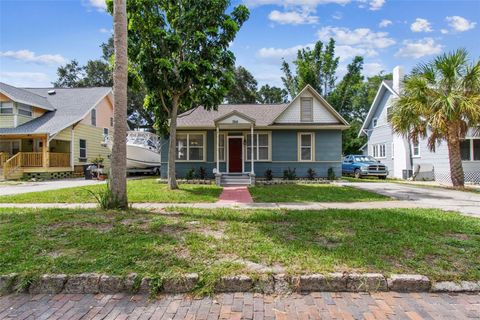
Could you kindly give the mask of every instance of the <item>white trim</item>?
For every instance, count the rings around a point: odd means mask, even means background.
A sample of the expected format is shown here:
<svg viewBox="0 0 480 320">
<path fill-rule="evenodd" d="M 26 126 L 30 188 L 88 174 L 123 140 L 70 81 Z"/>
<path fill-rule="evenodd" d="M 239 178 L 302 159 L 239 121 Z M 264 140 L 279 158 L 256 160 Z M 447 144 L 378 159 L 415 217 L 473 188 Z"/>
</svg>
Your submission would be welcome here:
<svg viewBox="0 0 480 320">
<path fill-rule="evenodd" d="M 376 144 L 372 144 L 372 152 L 371 156 L 375 158 L 376 159 L 386 159 L 386 144 L 384 143 L 378 143 Z M 382 154 L 381 150 L 381 146 L 383 146 L 383 156 L 380 154 Z"/>
<path fill-rule="evenodd" d="M 297 161 L 300 162 L 315 162 L 315 133 L 313 132 L 298 132 L 297 135 Z M 301 137 L 305 135 L 310 135 L 311 146 L 310 149 L 311 152 L 309 160 L 302 160 L 301 153 L 302 146 L 301 141 Z"/>
<path fill-rule="evenodd" d="M 414 143 L 412 140 L 411 146 L 411 150 L 412 158 L 421 158 L 420 147 L 420 142 L 417 142 L 418 146 L 418 154 L 416 154 L 414 153 L 415 147 L 414 148 Z"/>
<path fill-rule="evenodd" d="M 241 156 L 242 168 L 241 173 L 245 173 L 244 164 L 245 164 L 244 153 L 244 148 L 245 150 L 244 143 L 244 136 L 242 135 L 237 135 L 233 136 L 227 136 L 227 140 L 226 166 L 226 173 L 230 173 L 229 163 L 229 159 L 230 139 L 241 139 L 241 147 L 242 145 Z"/>
<path fill-rule="evenodd" d="M 463 139 L 460 140 L 469 140 L 470 144 L 470 159 L 468 160 L 460 160 L 463 162 L 467 162 L 471 163 L 472 162 L 476 163 L 480 162 L 480 160 L 474 160 L 474 145 L 473 141 L 476 140 L 480 140 L 480 137 L 467 137 Z"/>
<path fill-rule="evenodd" d="M 217 149 L 217 133 L 215 129 L 214 140 L 214 144 L 216 147 L 214 151 L 214 159 L 216 162 L 218 155 L 218 150 L 220 149 L 220 145 L 219 144 Z M 224 159 L 219 159 L 219 162 L 226 162 L 226 158 L 225 160 L 226 154 L 226 140 L 225 142 L 224 140 Z M 223 135 L 225 141 L 228 133 L 228 131 L 223 131 L 219 130 L 219 135 L 221 136 Z"/>
<path fill-rule="evenodd" d="M 176 133 L 177 137 L 182 134 L 186 134 L 187 136 L 187 144 L 186 146 L 187 150 L 186 152 L 187 160 L 182 160 L 176 159 L 177 146 L 175 145 L 175 162 L 206 162 L 207 152 L 207 132 L 203 131 L 177 131 Z M 189 135 L 191 134 L 195 135 L 195 134 L 204 136 L 203 137 L 203 153 L 202 160 L 189 160 Z M 176 144 L 177 144 L 178 140 L 178 137 L 176 140 Z"/>
<path fill-rule="evenodd" d="M 271 162 L 272 160 L 272 135 L 271 131 L 260 131 L 256 130 L 253 135 L 256 136 L 257 142 L 257 152 L 256 157 L 257 155 L 257 160 L 254 160 L 254 162 Z M 267 134 L 268 136 L 268 159 L 264 160 L 266 159 L 259 160 L 258 141 L 258 135 L 260 135 L 261 134 Z M 248 132 L 243 132 L 243 135 L 247 142 L 247 148 L 245 148 L 245 161 L 250 161 L 247 156 L 248 144 L 248 135 L 251 134 L 249 130 Z"/>
</svg>

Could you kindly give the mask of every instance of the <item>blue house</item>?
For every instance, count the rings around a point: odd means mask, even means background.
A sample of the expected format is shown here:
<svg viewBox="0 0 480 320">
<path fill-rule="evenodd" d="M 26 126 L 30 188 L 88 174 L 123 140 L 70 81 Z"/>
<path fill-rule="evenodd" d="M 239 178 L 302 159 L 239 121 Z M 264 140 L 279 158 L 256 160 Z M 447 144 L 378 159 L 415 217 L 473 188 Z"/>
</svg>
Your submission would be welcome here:
<svg viewBox="0 0 480 320">
<path fill-rule="evenodd" d="M 178 116 L 178 122 L 176 150 L 176 174 L 178 178 L 184 178 L 189 170 L 204 168 L 209 178 L 215 176 L 218 184 L 239 183 L 254 183 L 255 177 L 262 178 L 269 168 L 275 177 L 282 177 L 285 169 L 295 169 L 297 177 L 306 177 L 309 169 L 315 170 L 317 177 L 327 177 L 328 168 L 332 168 L 336 176 L 341 176 L 342 140 L 342 130 L 349 128 L 348 124 L 321 95 L 308 85 L 288 104 L 258 104 L 220 105 L 217 110 L 209 111 L 199 107 Z M 166 178 L 168 169 L 168 138 L 163 138 L 162 143 L 162 160 L 161 175 Z"/>
</svg>

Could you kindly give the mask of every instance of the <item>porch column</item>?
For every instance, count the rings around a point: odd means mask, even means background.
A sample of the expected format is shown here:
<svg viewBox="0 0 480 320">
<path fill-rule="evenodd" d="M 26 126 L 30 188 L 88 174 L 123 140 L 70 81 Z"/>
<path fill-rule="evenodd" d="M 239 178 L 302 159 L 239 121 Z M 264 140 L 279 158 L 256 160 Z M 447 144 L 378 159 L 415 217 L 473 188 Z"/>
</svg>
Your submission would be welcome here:
<svg viewBox="0 0 480 320">
<path fill-rule="evenodd" d="M 251 127 L 251 173 L 254 174 L 254 126 L 252 122 Z M 258 150 L 258 146 L 257 144 L 257 148 Z M 258 141 L 257 142 L 258 144 Z"/>
<path fill-rule="evenodd" d="M 219 162 L 219 128 L 217 125 L 216 130 L 216 169 L 217 173 L 220 173 Z"/>
<path fill-rule="evenodd" d="M 74 140 L 75 142 L 74 135 L 74 127 L 72 126 L 71 132 L 70 149 L 70 165 L 72 169 L 72 172 L 74 169 L 74 144 L 75 146 Z"/>
<path fill-rule="evenodd" d="M 42 147 L 43 145 L 42 152 L 42 160 L 43 168 L 48 168 L 49 166 L 49 159 L 48 144 L 48 140 L 47 136 L 43 136 L 45 137 L 42 137 Z"/>
</svg>

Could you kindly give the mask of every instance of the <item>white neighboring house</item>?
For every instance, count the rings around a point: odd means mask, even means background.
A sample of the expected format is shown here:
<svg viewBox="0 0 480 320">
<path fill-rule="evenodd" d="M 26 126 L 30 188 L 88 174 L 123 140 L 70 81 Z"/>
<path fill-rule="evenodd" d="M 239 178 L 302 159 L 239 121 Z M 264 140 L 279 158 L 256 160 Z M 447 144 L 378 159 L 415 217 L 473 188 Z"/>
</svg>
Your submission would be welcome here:
<svg viewBox="0 0 480 320">
<path fill-rule="evenodd" d="M 416 180 L 435 180 L 442 183 L 451 184 L 449 159 L 447 143 L 444 141 L 438 144 L 434 153 L 429 150 L 426 139 L 421 139 L 415 144 L 402 136 L 394 133 L 388 119 L 389 109 L 402 91 L 404 74 L 403 69 L 398 66 L 393 69 L 393 80 L 382 81 L 359 134 L 367 136 L 367 143 L 364 149 L 364 153 L 373 156 L 388 166 L 389 170 L 389 177 L 404 179 L 414 175 Z M 461 144 L 462 161 L 466 182 L 475 183 L 480 183 L 480 135 L 471 128 Z"/>
</svg>

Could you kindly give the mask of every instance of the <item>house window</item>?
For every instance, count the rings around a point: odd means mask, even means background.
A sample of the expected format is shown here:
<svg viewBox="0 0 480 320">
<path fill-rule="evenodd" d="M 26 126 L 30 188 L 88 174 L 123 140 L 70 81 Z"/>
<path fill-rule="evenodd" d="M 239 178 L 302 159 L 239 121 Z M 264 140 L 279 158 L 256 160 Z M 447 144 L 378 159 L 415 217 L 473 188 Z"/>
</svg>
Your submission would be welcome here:
<svg viewBox="0 0 480 320">
<path fill-rule="evenodd" d="M 79 139 L 79 156 L 80 160 L 85 161 L 86 161 L 87 157 L 87 149 L 86 145 L 87 143 L 85 139 Z"/>
<path fill-rule="evenodd" d="M 384 144 L 375 144 L 377 145 L 373 145 L 373 157 L 378 158 L 385 158 L 386 156 L 386 145 Z"/>
<path fill-rule="evenodd" d="M 252 143 L 252 135 L 247 133 L 247 138 L 246 159 L 251 161 L 252 147 L 253 149 L 254 161 L 270 161 L 270 142 L 269 144 L 270 139 L 268 133 L 254 133 L 253 136 L 253 146 Z"/>
<path fill-rule="evenodd" d="M 109 134 L 109 129 L 107 128 L 103 128 L 103 134 L 106 136 L 110 135 Z"/>
<path fill-rule="evenodd" d="M 0 114 L 13 114 L 13 102 L 0 102 Z"/>
<path fill-rule="evenodd" d="M 218 155 L 219 161 L 225 161 L 225 134 L 219 134 L 218 149 Z"/>
<path fill-rule="evenodd" d="M 91 125 L 96 126 L 96 109 L 92 109 L 91 112 Z"/>
<path fill-rule="evenodd" d="M 480 161 L 480 139 L 465 139 L 460 142 L 461 154 L 461 159 L 464 161 Z"/>
<path fill-rule="evenodd" d="M 301 122 L 313 122 L 313 98 L 301 98 Z"/>
<path fill-rule="evenodd" d="M 415 157 L 420 157 L 420 149 L 419 142 L 413 142 L 412 145 L 412 156 Z"/>
<path fill-rule="evenodd" d="M 110 126 L 113 127 L 114 123 L 114 118 L 112 117 L 110 117 Z"/>
<path fill-rule="evenodd" d="M 298 154 L 299 161 L 313 161 L 314 139 L 314 134 L 312 133 L 299 133 L 298 137 L 299 151 L 298 149 L 299 156 Z"/>
<path fill-rule="evenodd" d="M 182 133 L 177 135 L 176 146 L 176 160 L 185 161 L 204 161 L 205 141 L 205 133 Z"/>
<path fill-rule="evenodd" d="M 373 126 L 374 128 L 377 127 L 378 122 L 378 118 L 373 118 Z"/>
<path fill-rule="evenodd" d="M 18 114 L 26 116 L 31 117 L 33 113 L 32 112 L 32 106 L 27 105 L 23 104 L 18 104 Z"/>
</svg>

